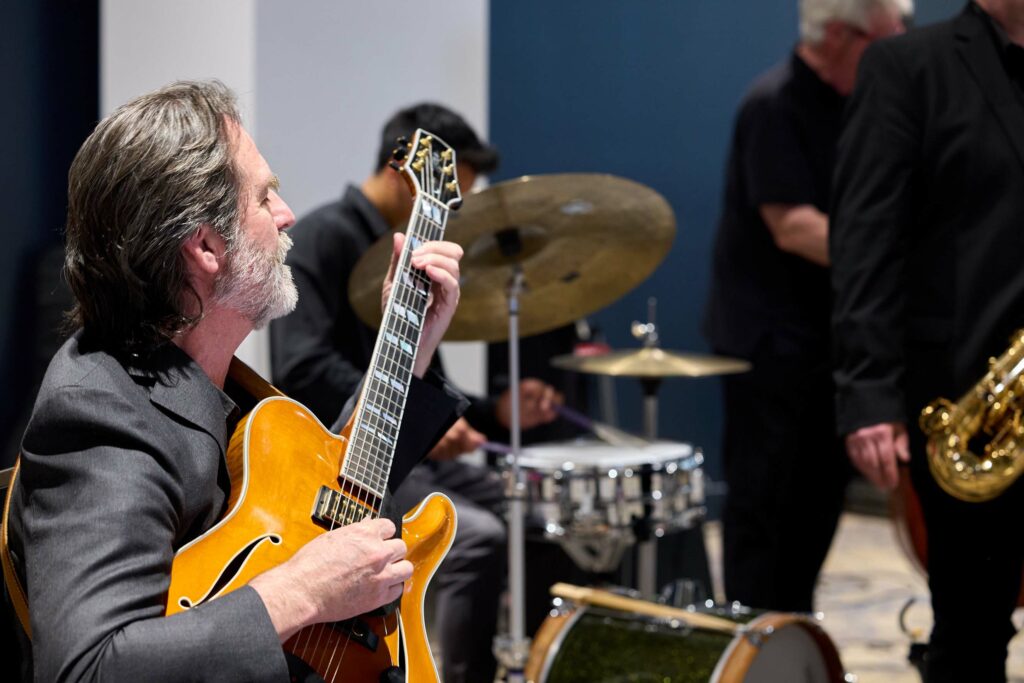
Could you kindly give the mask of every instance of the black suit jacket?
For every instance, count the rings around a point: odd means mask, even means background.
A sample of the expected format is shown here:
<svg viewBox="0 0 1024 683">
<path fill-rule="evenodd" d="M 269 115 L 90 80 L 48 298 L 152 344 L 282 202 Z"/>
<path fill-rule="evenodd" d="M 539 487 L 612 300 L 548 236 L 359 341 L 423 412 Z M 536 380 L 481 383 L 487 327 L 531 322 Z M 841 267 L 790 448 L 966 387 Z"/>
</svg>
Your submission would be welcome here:
<svg viewBox="0 0 1024 683">
<path fill-rule="evenodd" d="M 955 19 L 874 44 L 864 54 L 840 143 L 834 186 L 830 243 L 834 294 L 833 319 L 839 433 L 884 421 L 915 421 L 921 408 L 938 395 L 955 399 L 984 374 L 988 356 L 1001 354 L 1014 328 L 1024 325 L 1024 97 L 1009 76 L 990 19 L 972 5 Z"/>
</svg>

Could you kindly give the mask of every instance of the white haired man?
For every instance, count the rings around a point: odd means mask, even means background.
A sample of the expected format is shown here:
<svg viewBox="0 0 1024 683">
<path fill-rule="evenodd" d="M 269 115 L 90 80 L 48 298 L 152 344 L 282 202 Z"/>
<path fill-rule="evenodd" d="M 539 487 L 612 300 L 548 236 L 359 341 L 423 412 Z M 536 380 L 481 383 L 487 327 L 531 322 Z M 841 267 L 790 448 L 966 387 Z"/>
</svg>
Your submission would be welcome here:
<svg viewBox="0 0 1024 683">
<path fill-rule="evenodd" d="M 767 609 L 811 611 L 814 587 L 837 523 L 849 470 L 836 435 L 830 371 L 828 217 L 830 183 L 845 99 L 852 89 L 860 56 L 872 40 L 904 31 L 903 18 L 912 10 L 911 0 L 802 0 L 800 4 L 800 40 L 789 57 L 756 79 L 741 104 L 735 126 L 727 173 L 724 203 L 716 240 L 712 284 L 704 330 L 716 352 L 751 360 L 754 370 L 724 381 L 725 423 L 723 448 L 729 492 L 724 511 L 725 586 L 728 599 Z"/>
</svg>

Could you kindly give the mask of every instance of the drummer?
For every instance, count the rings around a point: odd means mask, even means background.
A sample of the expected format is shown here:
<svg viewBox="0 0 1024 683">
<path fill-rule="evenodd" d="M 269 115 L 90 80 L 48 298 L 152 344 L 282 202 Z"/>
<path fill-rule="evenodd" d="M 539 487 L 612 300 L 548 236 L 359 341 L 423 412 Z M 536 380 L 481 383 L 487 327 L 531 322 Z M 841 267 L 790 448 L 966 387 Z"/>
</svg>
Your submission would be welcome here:
<svg viewBox="0 0 1024 683">
<path fill-rule="evenodd" d="M 499 157 L 495 148 L 482 141 L 460 115 L 440 105 L 423 103 L 398 111 L 384 126 L 374 172 L 359 186 L 349 185 L 341 197 L 304 216 L 290 231 L 295 244 L 287 256 L 299 294 L 299 305 L 293 313 L 270 324 L 273 381 L 279 388 L 303 403 L 322 420 L 333 419 L 356 388 L 369 363 L 377 334 L 357 318 L 346 296 L 349 278 L 360 257 L 376 241 L 407 225 L 414 203 L 402 177 L 387 167 L 396 139 L 422 128 L 438 136 L 455 150 L 460 191 L 467 193 L 479 175 L 495 170 Z M 484 445 L 486 435 L 507 431 L 510 421 L 510 392 L 506 390 L 494 398 L 471 398 L 472 406 L 441 440 L 424 463 L 416 467 L 394 496 L 399 509 L 410 509 L 430 492 L 442 491 L 454 501 L 460 526 L 454 542 L 434 581 L 442 651 L 442 669 L 445 683 L 494 680 L 496 664 L 492 652 L 500 594 L 506 566 L 506 532 L 497 509 L 503 498 L 503 484 L 493 471 L 455 459 Z M 551 422 L 563 397 L 544 381 L 527 378 L 520 383 L 520 418 L 524 431 Z"/>
</svg>

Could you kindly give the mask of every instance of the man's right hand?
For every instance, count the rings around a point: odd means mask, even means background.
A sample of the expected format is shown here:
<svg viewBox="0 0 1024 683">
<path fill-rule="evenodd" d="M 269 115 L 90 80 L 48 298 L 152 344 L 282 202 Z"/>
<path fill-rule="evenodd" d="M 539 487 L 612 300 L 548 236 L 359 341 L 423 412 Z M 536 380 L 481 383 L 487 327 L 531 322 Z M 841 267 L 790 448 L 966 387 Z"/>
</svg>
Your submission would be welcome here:
<svg viewBox="0 0 1024 683">
<path fill-rule="evenodd" d="M 405 557 L 407 549 L 403 541 L 395 537 L 395 525 L 388 519 L 373 519 L 356 523 L 321 534 L 300 549 L 286 562 L 254 578 L 250 584 L 262 598 L 282 643 L 303 627 L 314 624 L 342 620 L 363 614 L 395 600 L 401 595 L 403 584 L 412 576 L 413 566 Z"/>
<path fill-rule="evenodd" d="M 876 486 L 885 491 L 893 490 L 899 482 L 897 460 L 906 463 L 910 460 L 908 436 L 906 426 L 901 422 L 885 422 L 861 428 L 846 436 L 846 447 L 848 455 L 853 463 L 864 476 Z"/>
<path fill-rule="evenodd" d="M 428 454 L 429 459 L 440 461 L 450 460 L 464 454 L 469 453 L 483 446 L 486 441 L 486 437 L 471 426 L 465 418 L 459 418 L 438 442 Z"/>
</svg>

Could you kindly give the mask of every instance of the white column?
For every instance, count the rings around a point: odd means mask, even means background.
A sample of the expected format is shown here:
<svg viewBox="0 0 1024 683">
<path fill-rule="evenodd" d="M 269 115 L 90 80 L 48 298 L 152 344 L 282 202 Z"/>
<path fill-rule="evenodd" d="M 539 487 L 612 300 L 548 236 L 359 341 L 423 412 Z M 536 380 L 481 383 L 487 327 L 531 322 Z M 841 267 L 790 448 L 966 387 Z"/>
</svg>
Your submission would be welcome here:
<svg viewBox="0 0 1024 683">
<path fill-rule="evenodd" d="M 486 134 L 488 3 L 477 0 L 433 0 L 416 3 L 366 2 L 359 0 L 214 0 L 103 0 L 101 8 L 101 105 L 104 115 L 128 99 L 174 80 L 219 78 L 237 93 L 245 124 L 282 183 L 282 194 L 298 216 L 338 196 L 347 182 L 359 182 L 372 170 L 381 125 L 397 108 L 423 100 L 439 101 L 461 112 L 482 135 Z M 465 390 L 483 393 L 484 345 L 471 342 L 444 356 L 451 375 Z M 268 340 L 265 332 L 254 332 L 241 347 L 238 356 L 269 378 Z"/>
</svg>

